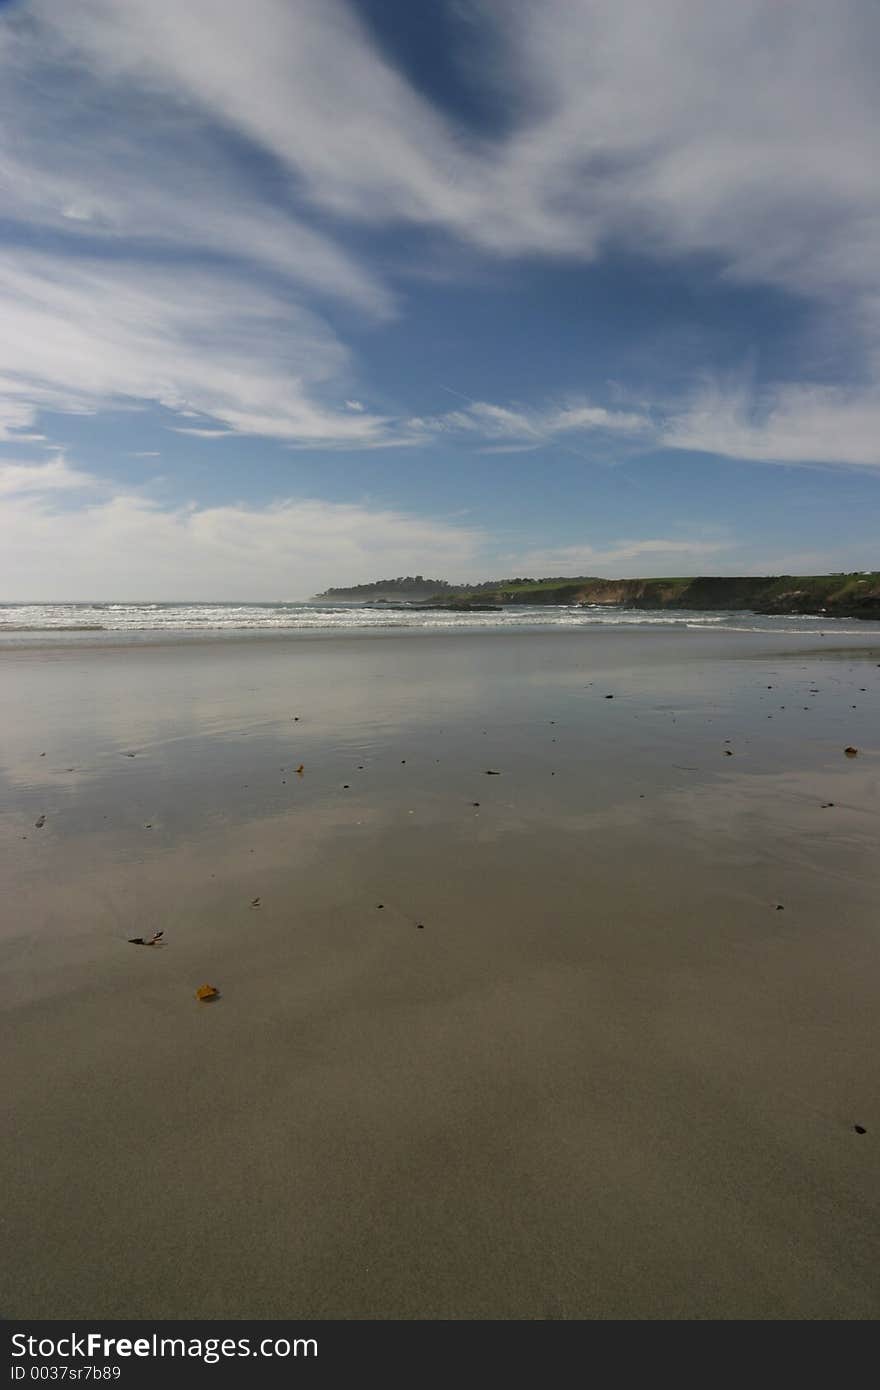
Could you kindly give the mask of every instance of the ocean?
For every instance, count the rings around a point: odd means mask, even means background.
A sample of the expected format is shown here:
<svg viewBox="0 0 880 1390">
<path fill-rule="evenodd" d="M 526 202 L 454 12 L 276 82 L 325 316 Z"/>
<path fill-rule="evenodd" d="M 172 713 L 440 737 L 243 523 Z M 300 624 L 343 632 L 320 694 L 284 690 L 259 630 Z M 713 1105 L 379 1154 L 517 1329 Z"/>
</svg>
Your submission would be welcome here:
<svg viewBox="0 0 880 1390">
<path fill-rule="evenodd" d="M 47 641 L 79 641 L 154 640 L 159 635 L 173 639 L 254 634 L 361 634 L 397 631 L 441 632 L 534 630 L 543 628 L 642 627 L 718 631 L 804 633 L 865 636 L 870 630 L 880 630 L 880 622 L 833 618 L 826 615 L 768 616 L 749 612 L 621 609 L 601 606 L 515 606 L 492 612 L 455 612 L 402 607 L 367 606 L 350 603 L 291 602 L 154 602 L 0 603 L 0 644 L 7 646 Z"/>
</svg>

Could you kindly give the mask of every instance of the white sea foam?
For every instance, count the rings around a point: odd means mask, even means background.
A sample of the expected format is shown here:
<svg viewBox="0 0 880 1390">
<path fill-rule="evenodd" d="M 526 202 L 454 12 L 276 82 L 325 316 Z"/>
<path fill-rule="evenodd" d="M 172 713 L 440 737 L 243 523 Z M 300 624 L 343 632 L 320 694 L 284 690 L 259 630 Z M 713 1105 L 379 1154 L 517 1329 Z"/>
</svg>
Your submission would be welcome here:
<svg viewBox="0 0 880 1390">
<path fill-rule="evenodd" d="M 821 615 L 797 616 L 764 616 L 745 612 L 657 611 L 603 607 L 517 606 L 491 612 L 464 612 L 319 603 L 143 603 L 98 602 L 90 603 L 0 604 L 0 641 L 7 642 L 52 634 L 67 634 L 71 641 L 100 633 L 191 635 L 255 632 L 332 633 L 408 630 L 458 631 L 463 630 L 509 630 L 552 627 L 573 628 L 604 626 L 805 633 L 827 630 L 837 635 L 862 635 L 879 625 L 875 622 L 853 622 Z"/>
</svg>

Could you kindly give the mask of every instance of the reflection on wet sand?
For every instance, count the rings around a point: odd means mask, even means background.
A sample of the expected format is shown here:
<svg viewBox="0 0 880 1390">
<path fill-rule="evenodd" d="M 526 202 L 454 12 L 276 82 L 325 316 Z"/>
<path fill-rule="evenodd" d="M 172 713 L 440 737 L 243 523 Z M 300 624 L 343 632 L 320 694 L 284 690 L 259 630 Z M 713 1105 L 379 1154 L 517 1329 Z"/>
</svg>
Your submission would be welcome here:
<svg viewBox="0 0 880 1390">
<path fill-rule="evenodd" d="M 867 1317 L 879 1312 L 878 1199 L 870 1148 L 879 1132 L 876 1013 L 880 670 L 869 640 L 838 653 L 803 637 L 602 633 L 542 634 L 54 652 L 4 656 L 1 839 L 8 915 L 0 938 L 12 1119 L 1 1171 L 17 1258 L 4 1277 L 3 1309 L 16 1316 Z M 202 1232 L 219 1221 L 225 1234 L 206 1258 Z M 206 981 L 219 992 L 209 1008 L 194 997 Z"/>
</svg>

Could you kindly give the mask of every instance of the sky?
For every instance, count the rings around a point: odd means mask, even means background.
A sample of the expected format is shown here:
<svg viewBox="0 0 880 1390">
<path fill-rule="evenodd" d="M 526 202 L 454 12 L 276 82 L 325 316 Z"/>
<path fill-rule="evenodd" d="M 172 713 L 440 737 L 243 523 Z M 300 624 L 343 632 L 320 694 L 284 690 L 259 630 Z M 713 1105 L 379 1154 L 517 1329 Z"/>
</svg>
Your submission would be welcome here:
<svg viewBox="0 0 880 1390">
<path fill-rule="evenodd" d="M 299 599 L 333 586 L 416 572 L 457 582 L 516 576 L 805 573 L 880 568 L 880 83 L 880 6 L 866 0 L 433 0 L 0 0 L 0 601 L 76 599 Z"/>
</svg>

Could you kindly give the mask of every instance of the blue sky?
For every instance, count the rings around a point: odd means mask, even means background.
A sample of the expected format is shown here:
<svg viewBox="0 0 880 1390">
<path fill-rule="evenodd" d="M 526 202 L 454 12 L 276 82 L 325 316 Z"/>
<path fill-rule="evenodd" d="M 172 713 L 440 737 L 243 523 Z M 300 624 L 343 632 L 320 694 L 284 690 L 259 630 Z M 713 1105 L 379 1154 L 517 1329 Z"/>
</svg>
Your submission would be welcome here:
<svg viewBox="0 0 880 1390">
<path fill-rule="evenodd" d="M 880 14 L 875 4 L 619 0 L 439 0 L 434 6 L 375 0 L 148 0 L 0 0 L 0 598 L 297 598 L 331 584 L 412 571 L 469 580 L 520 573 L 626 575 L 819 571 L 876 567 L 880 492 L 880 183 L 876 175 Z"/>
</svg>

